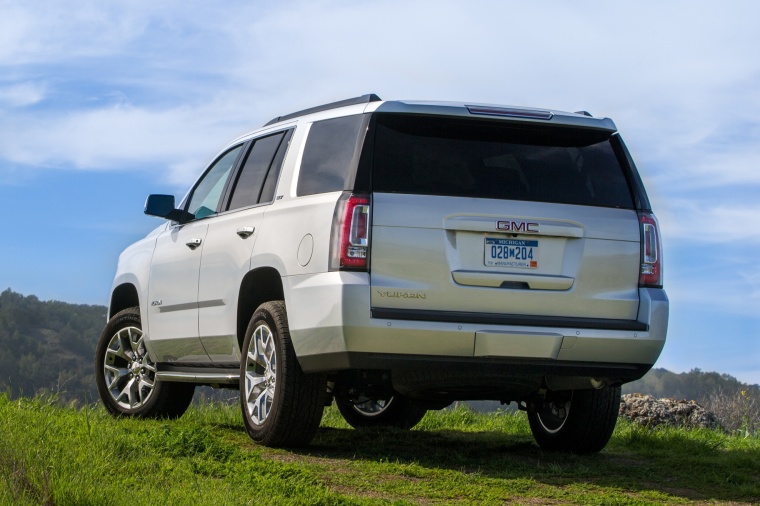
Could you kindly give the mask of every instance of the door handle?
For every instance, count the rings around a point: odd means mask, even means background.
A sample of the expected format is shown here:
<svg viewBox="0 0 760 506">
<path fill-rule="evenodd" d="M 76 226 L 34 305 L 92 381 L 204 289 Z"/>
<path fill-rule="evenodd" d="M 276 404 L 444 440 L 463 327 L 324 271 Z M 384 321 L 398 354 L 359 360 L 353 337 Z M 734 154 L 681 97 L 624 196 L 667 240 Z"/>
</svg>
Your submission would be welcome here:
<svg viewBox="0 0 760 506">
<path fill-rule="evenodd" d="M 192 239 L 188 242 L 186 244 L 191 250 L 195 250 L 202 242 L 202 239 L 198 238 L 193 238 L 195 239 Z"/>
<path fill-rule="evenodd" d="M 255 227 L 251 226 L 246 226 L 242 227 L 239 227 L 236 232 L 240 237 L 244 239 L 250 236 L 254 233 L 255 229 Z"/>
</svg>

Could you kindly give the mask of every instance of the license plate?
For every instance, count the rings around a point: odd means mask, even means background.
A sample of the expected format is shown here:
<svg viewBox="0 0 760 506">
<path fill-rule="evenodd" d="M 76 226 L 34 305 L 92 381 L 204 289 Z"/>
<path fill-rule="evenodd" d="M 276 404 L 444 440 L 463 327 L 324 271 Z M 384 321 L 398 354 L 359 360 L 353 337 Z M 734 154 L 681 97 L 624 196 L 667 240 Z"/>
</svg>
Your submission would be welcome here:
<svg viewBox="0 0 760 506">
<path fill-rule="evenodd" d="M 501 267 L 524 268 L 534 269 L 538 267 L 538 240 L 504 239 L 486 238 L 484 260 L 485 266 L 492 267 Z"/>
</svg>

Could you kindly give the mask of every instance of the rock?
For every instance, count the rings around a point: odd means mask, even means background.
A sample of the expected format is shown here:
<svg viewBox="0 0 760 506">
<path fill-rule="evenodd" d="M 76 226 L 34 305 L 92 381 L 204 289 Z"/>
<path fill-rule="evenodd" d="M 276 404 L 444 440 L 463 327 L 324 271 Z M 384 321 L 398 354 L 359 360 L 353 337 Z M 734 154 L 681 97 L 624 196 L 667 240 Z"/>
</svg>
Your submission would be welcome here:
<svg viewBox="0 0 760 506">
<path fill-rule="evenodd" d="M 619 415 L 639 424 L 649 427 L 655 427 L 661 425 L 668 425 L 677 427 L 718 429 L 722 427 L 716 416 L 712 413 L 706 410 L 695 401 L 679 400 L 668 398 L 656 399 L 650 395 L 634 393 L 623 395 L 620 404 Z"/>
</svg>

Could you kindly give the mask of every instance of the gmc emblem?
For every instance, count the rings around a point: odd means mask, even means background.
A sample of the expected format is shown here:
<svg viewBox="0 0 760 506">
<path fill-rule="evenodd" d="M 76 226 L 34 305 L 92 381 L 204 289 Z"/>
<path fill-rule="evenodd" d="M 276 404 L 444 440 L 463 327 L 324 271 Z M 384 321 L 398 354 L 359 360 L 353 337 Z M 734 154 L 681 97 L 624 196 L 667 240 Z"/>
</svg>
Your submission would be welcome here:
<svg viewBox="0 0 760 506">
<path fill-rule="evenodd" d="M 539 225 L 538 223 L 526 222 L 502 221 L 497 221 L 496 228 L 501 231 L 509 231 L 519 233 L 537 233 L 540 231 L 538 229 Z"/>
</svg>

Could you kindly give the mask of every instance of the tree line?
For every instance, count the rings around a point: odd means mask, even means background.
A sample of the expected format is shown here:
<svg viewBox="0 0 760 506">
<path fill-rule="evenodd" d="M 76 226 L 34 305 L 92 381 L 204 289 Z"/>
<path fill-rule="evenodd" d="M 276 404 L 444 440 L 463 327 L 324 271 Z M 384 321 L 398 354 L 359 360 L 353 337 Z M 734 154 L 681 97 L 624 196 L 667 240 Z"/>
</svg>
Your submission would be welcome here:
<svg viewBox="0 0 760 506">
<path fill-rule="evenodd" d="M 77 400 L 83 402 L 97 397 L 94 376 L 93 358 L 95 345 L 106 320 L 107 308 L 103 306 L 70 304 L 57 301 L 41 301 L 35 295 L 24 296 L 9 289 L 0 293 L 0 389 L 13 397 L 25 396 L 29 397 L 41 394 L 57 393 L 63 401 Z"/>
<path fill-rule="evenodd" d="M 106 321 L 107 307 L 98 305 L 81 305 L 55 301 L 42 301 L 33 295 L 24 296 L 9 289 L 0 293 L 0 390 L 14 397 L 56 393 L 62 401 L 90 402 L 97 398 L 94 375 L 94 350 L 101 331 Z M 624 393 L 638 392 L 663 397 L 700 400 L 719 393 L 734 393 L 744 391 L 755 397 L 760 395 L 760 386 L 744 384 L 730 375 L 696 369 L 679 374 L 658 368 L 651 371 L 641 379 L 623 386 Z"/>
</svg>

